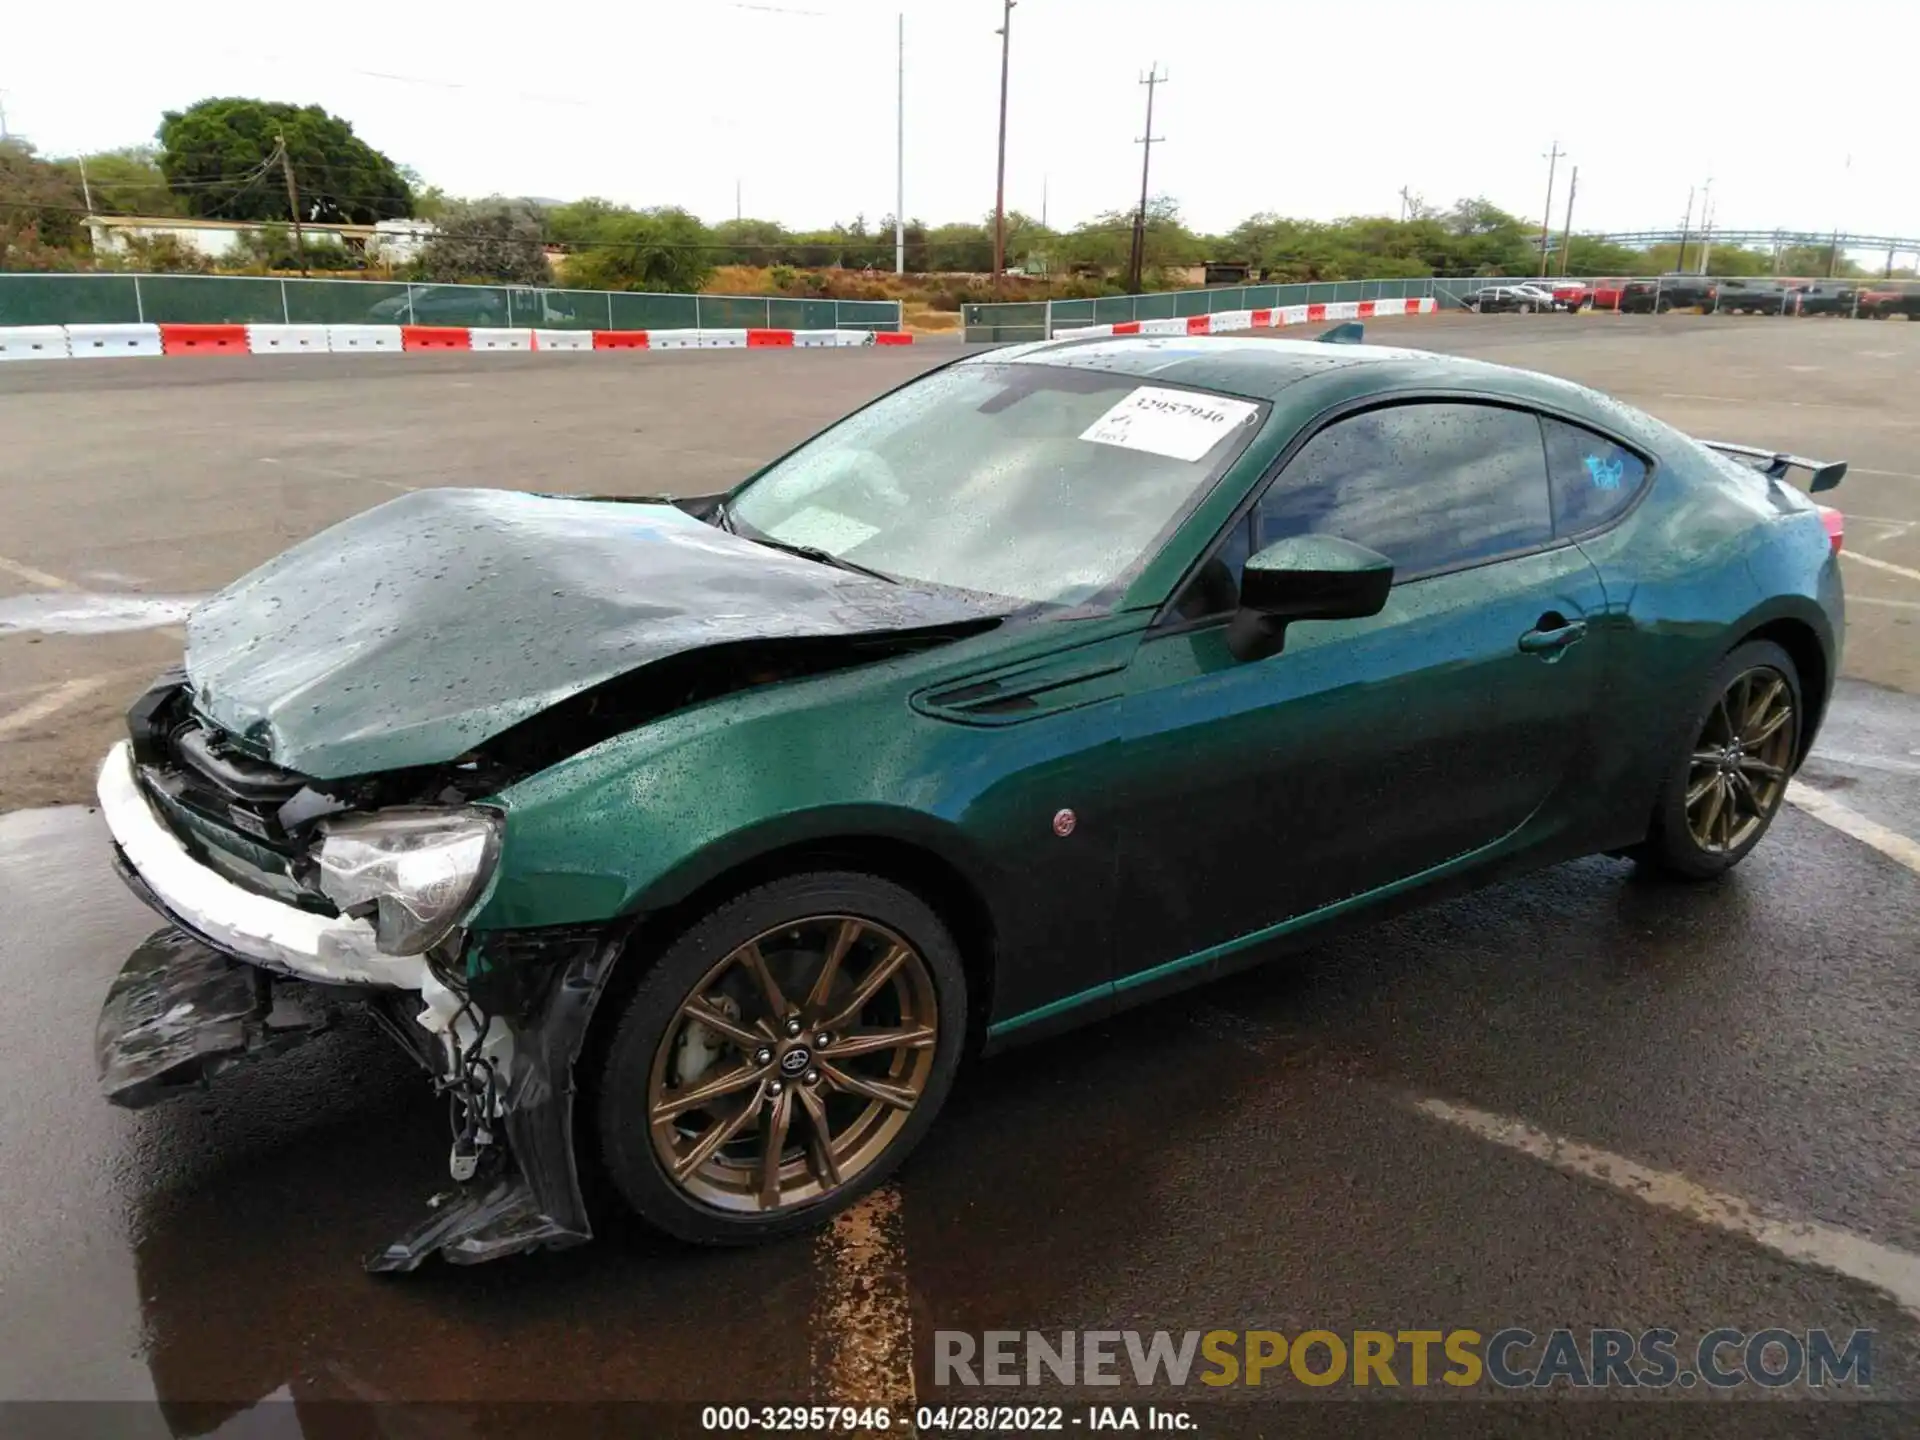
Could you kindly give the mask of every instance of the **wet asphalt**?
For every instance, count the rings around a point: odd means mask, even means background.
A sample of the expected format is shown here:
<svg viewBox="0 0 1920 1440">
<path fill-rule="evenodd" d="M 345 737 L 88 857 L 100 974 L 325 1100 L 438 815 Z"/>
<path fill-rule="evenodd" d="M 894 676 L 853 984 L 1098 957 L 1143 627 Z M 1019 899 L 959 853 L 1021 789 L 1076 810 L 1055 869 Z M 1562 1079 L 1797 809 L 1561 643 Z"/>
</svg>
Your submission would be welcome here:
<svg viewBox="0 0 1920 1440">
<path fill-rule="evenodd" d="M 893 1191 L 884 1245 L 858 1262 L 830 1235 L 744 1252 L 698 1252 L 618 1229 L 584 1250 L 378 1281 L 359 1271 L 360 1257 L 410 1224 L 445 1178 L 445 1113 L 389 1041 L 351 1027 L 184 1100 L 137 1115 L 109 1108 L 95 1092 L 91 1028 L 109 978 L 156 922 L 112 877 L 97 814 L 72 804 L 0 815 L 0 1429 L 157 1434 L 553 1434 L 551 1412 L 499 1410 L 480 1425 L 329 1429 L 322 1402 L 603 1400 L 797 1403 L 836 1399 L 836 1354 L 854 1341 L 896 1353 L 911 1376 L 884 1399 L 980 1400 L 933 1384 L 934 1331 L 1499 1328 L 1873 1329 L 1875 1398 L 1920 1401 L 1920 1316 L 1884 1291 L 1443 1122 L 1423 1102 L 1474 1107 L 1745 1200 L 1768 1215 L 1831 1225 L 1909 1256 L 1920 1250 L 1920 873 L 1793 806 L 1734 875 L 1706 887 L 1649 882 L 1623 860 L 1586 859 L 1424 910 L 972 1069 Z M 1855 656 L 1804 780 L 1892 833 L 1920 838 L 1920 701 L 1900 687 L 1911 632 L 1887 631 Z M 1741 1404 L 1732 1433 L 1916 1434 L 1920 1411 L 1798 1390 L 1760 1410 Z M 1302 1413 L 1191 1392 L 1158 1399 L 1201 1416 L 1201 1433 L 1301 1433 Z M 190 592 L 221 565 L 218 539 L 185 537 L 152 576 L 154 594 Z M 102 524 L 218 533 L 213 495 L 189 492 L 186 507 Z M 1571 1429 L 1583 1407 L 1527 1407 L 1504 1434 Z M 87 636 L 63 652 L 139 664 L 135 638 Z M 1671 1407 L 1611 1407 L 1591 1434 L 1648 1428 Z M 130 1401 L 113 1411 L 20 1410 L 21 1401 Z M 1406 1408 L 1415 1431 L 1438 1429 L 1437 1403 Z M 1889 475 L 1877 509 L 1898 518 L 1901 491 Z M 1071 1404 L 1143 1398 L 1079 1389 Z M 1672 1431 L 1702 1434 L 1697 1405 Z M 1893 436 L 1875 469 L 1900 469 Z M 620 1433 L 653 1433 L 644 1411 Z"/>
</svg>

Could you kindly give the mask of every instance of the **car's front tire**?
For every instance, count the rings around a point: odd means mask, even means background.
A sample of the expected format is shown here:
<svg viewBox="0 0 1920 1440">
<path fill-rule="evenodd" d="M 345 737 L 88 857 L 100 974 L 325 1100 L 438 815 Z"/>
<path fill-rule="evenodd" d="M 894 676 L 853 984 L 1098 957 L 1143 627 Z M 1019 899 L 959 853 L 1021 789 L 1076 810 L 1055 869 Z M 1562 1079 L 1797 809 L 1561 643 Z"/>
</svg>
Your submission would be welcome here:
<svg viewBox="0 0 1920 1440">
<path fill-rule="evenodd" d="M 699 1244 L 746 1244 L 820 1224 L 881 1183 L 919 1142 L 948 1095 L 961 1054 L 968 1017 L 966 983 L 958 948 L 933 908 L 898 884 L 858 872 L 810 872 L 763 884 L 719 906 L 669 944 L 631 993 L 605 1054 L 594 1105 L 602 1163 L 615 1191 L 646 1221 L 680 1239 Z"/>
<path fill-rule="evenodd" d="M 1637 859 L 1660 872 L 1691 881 L 1714 878 L 1732 868 L 1757 845 L 1778 813 L 1795 766 L 1804 712 L 1800 678 L 1787 651 L 1769 641 L 1750 641 L 1737 647 L 1716 667 L 1687 732 L 1687 739 L 1662 785 L 1647 839 L 1634 852 Z"/>
</svg>

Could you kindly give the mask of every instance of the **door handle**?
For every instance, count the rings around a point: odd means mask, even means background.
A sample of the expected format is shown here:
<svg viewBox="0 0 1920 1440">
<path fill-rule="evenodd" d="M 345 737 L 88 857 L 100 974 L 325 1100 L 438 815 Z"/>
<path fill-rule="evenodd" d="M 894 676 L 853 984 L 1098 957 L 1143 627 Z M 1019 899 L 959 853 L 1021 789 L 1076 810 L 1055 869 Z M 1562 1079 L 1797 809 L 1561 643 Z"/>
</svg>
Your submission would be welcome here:
<svg viewBox="0 0 1920 1440">
<path fill-rule="evenodd" d="M 1584 620 L 1566 621 L 1554 613 L 1541 617 L 1540 626 L 1519 637 L 1519 649 L 1524 653 L 1554 657 L 1562 650 L 1583 638 L 1587 632 L 1588 626 Z"/>
</svg>

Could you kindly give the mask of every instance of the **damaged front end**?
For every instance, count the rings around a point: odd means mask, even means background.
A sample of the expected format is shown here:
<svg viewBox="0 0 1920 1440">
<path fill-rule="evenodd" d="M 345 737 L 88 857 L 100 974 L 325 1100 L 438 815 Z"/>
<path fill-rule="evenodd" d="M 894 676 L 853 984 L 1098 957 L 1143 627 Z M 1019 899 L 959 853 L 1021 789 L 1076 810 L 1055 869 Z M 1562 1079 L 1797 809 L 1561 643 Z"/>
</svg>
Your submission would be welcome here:
<svg viewBox="0 0 1920 1440">
<path fill-rule="evenodd" d="M 312 782 L 233 749 L 194 716 L 176 674 L 165 676 L 129 714 L 133 738 L 115 747 L 102 767 L 98 790 L 120 873 L 140 898 L 173 923 L 138 947 L 110 988 L 95 1033 L 101 1089 L 115 1105 L 143 1109 L 322 1034 L 353 1013 L 369 1016 L 419 1063 L 451 1107 L 453 1192 L 436 1198 L 425 1220 L 366 1260 L 372 1271 L 410 1271 L 434 1252 L 463 1265 L 592 1238 L 573 1151 L 574 1067 L 595 1001 L 626 934 L 621 924 L 467 934 L 450 923 L 471 908 L 492 866 L 492 847 L 456 775 L 383 779 L 375 796 L 362 785 Z M 396 802 L 395 810 L 341 817 L 374 799 Z"/>
<path fill-rule="evenodd" d="M 436 1252 L 453 1264 L 471 1264 L 533 1250 L 566 1248 L 593 1237 L 573 1151 L 574 1070 L 594 1005 L 624 936 L 599 926 L 493 934 L 468 945 L 463 976 L 434 966 L 421 993 L 328 984 L 279 974 L 223 953 L 172 926 L 142 942 L 110 989 L 96 1029 L 96 1059 L 102 1091 L 115 1105 L 138 1110 L 193 1091 L 254 1060 L 277 1055 L 329 1030 L 356 1012 L 371 1019 L 419 1063 L 449 1104 L 453 1137 L 448 1168 L 457 1188 L 434 1197 L 419 1224 L 366 1257 L 373 1272 L 411 1271 Z"/>
</svg>

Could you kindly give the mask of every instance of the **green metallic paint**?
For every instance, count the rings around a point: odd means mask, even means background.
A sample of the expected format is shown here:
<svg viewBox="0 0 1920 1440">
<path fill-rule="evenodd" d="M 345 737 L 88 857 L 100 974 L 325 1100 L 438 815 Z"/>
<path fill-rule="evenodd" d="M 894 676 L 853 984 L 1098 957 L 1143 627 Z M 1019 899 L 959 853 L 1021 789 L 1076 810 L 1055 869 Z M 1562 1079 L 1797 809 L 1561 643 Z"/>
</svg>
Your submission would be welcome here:
<svg viewBox="0 0 1920 1440">
<path fill-rule="evenodd" d="M 670 907 L 772 851 L 856 839 L 930 854 L 965 881 L 992 919 L 992 1038 L 1024 1037 L 1215 971 L 1271 942 L 1445 884 L 1637 840 L 1677 725 L 1712 663 L 1757 624 L 1798 624 L 1831 653 L 1839 627 L 1838 575 L 1816 513 L 1718 469 L 1689 441 L 1640 413 L 1565 382 L 1471 362 L 1371 347 L 1210 340 L 1161 344 L 1070 342 L 992 352 L 992 360 L 1090 364 L 1272 402 L 1261 431 L 1102 617 L 1024 617 L 943 647 L 729 695 L 601 743 L 509 788 L 495 799 L 508 815 L 498 876 L 473 925 L 481 931 L 601 920 Z M 1528 406 L 1606 431 L 1657 461 L 1643 496 L 1613 528 L 1516 558 L 1397 583 L 1379 616 L 1293 625 L 1284 654 L 1240 665 L 1226 652 L 1223 623 L 1170 624 L 1164 608 L 1224 528 L 1315 427 L 1358 406 L 1421 395 L 1488 398 Z M 1516 643 L 1549 609 L 1590 623 L 1586 637 L 1559 653 L 1523 654 Z M 1055 834 L 1053 816 L 1075 811 L 1070 835 Z"/>
</svg>

